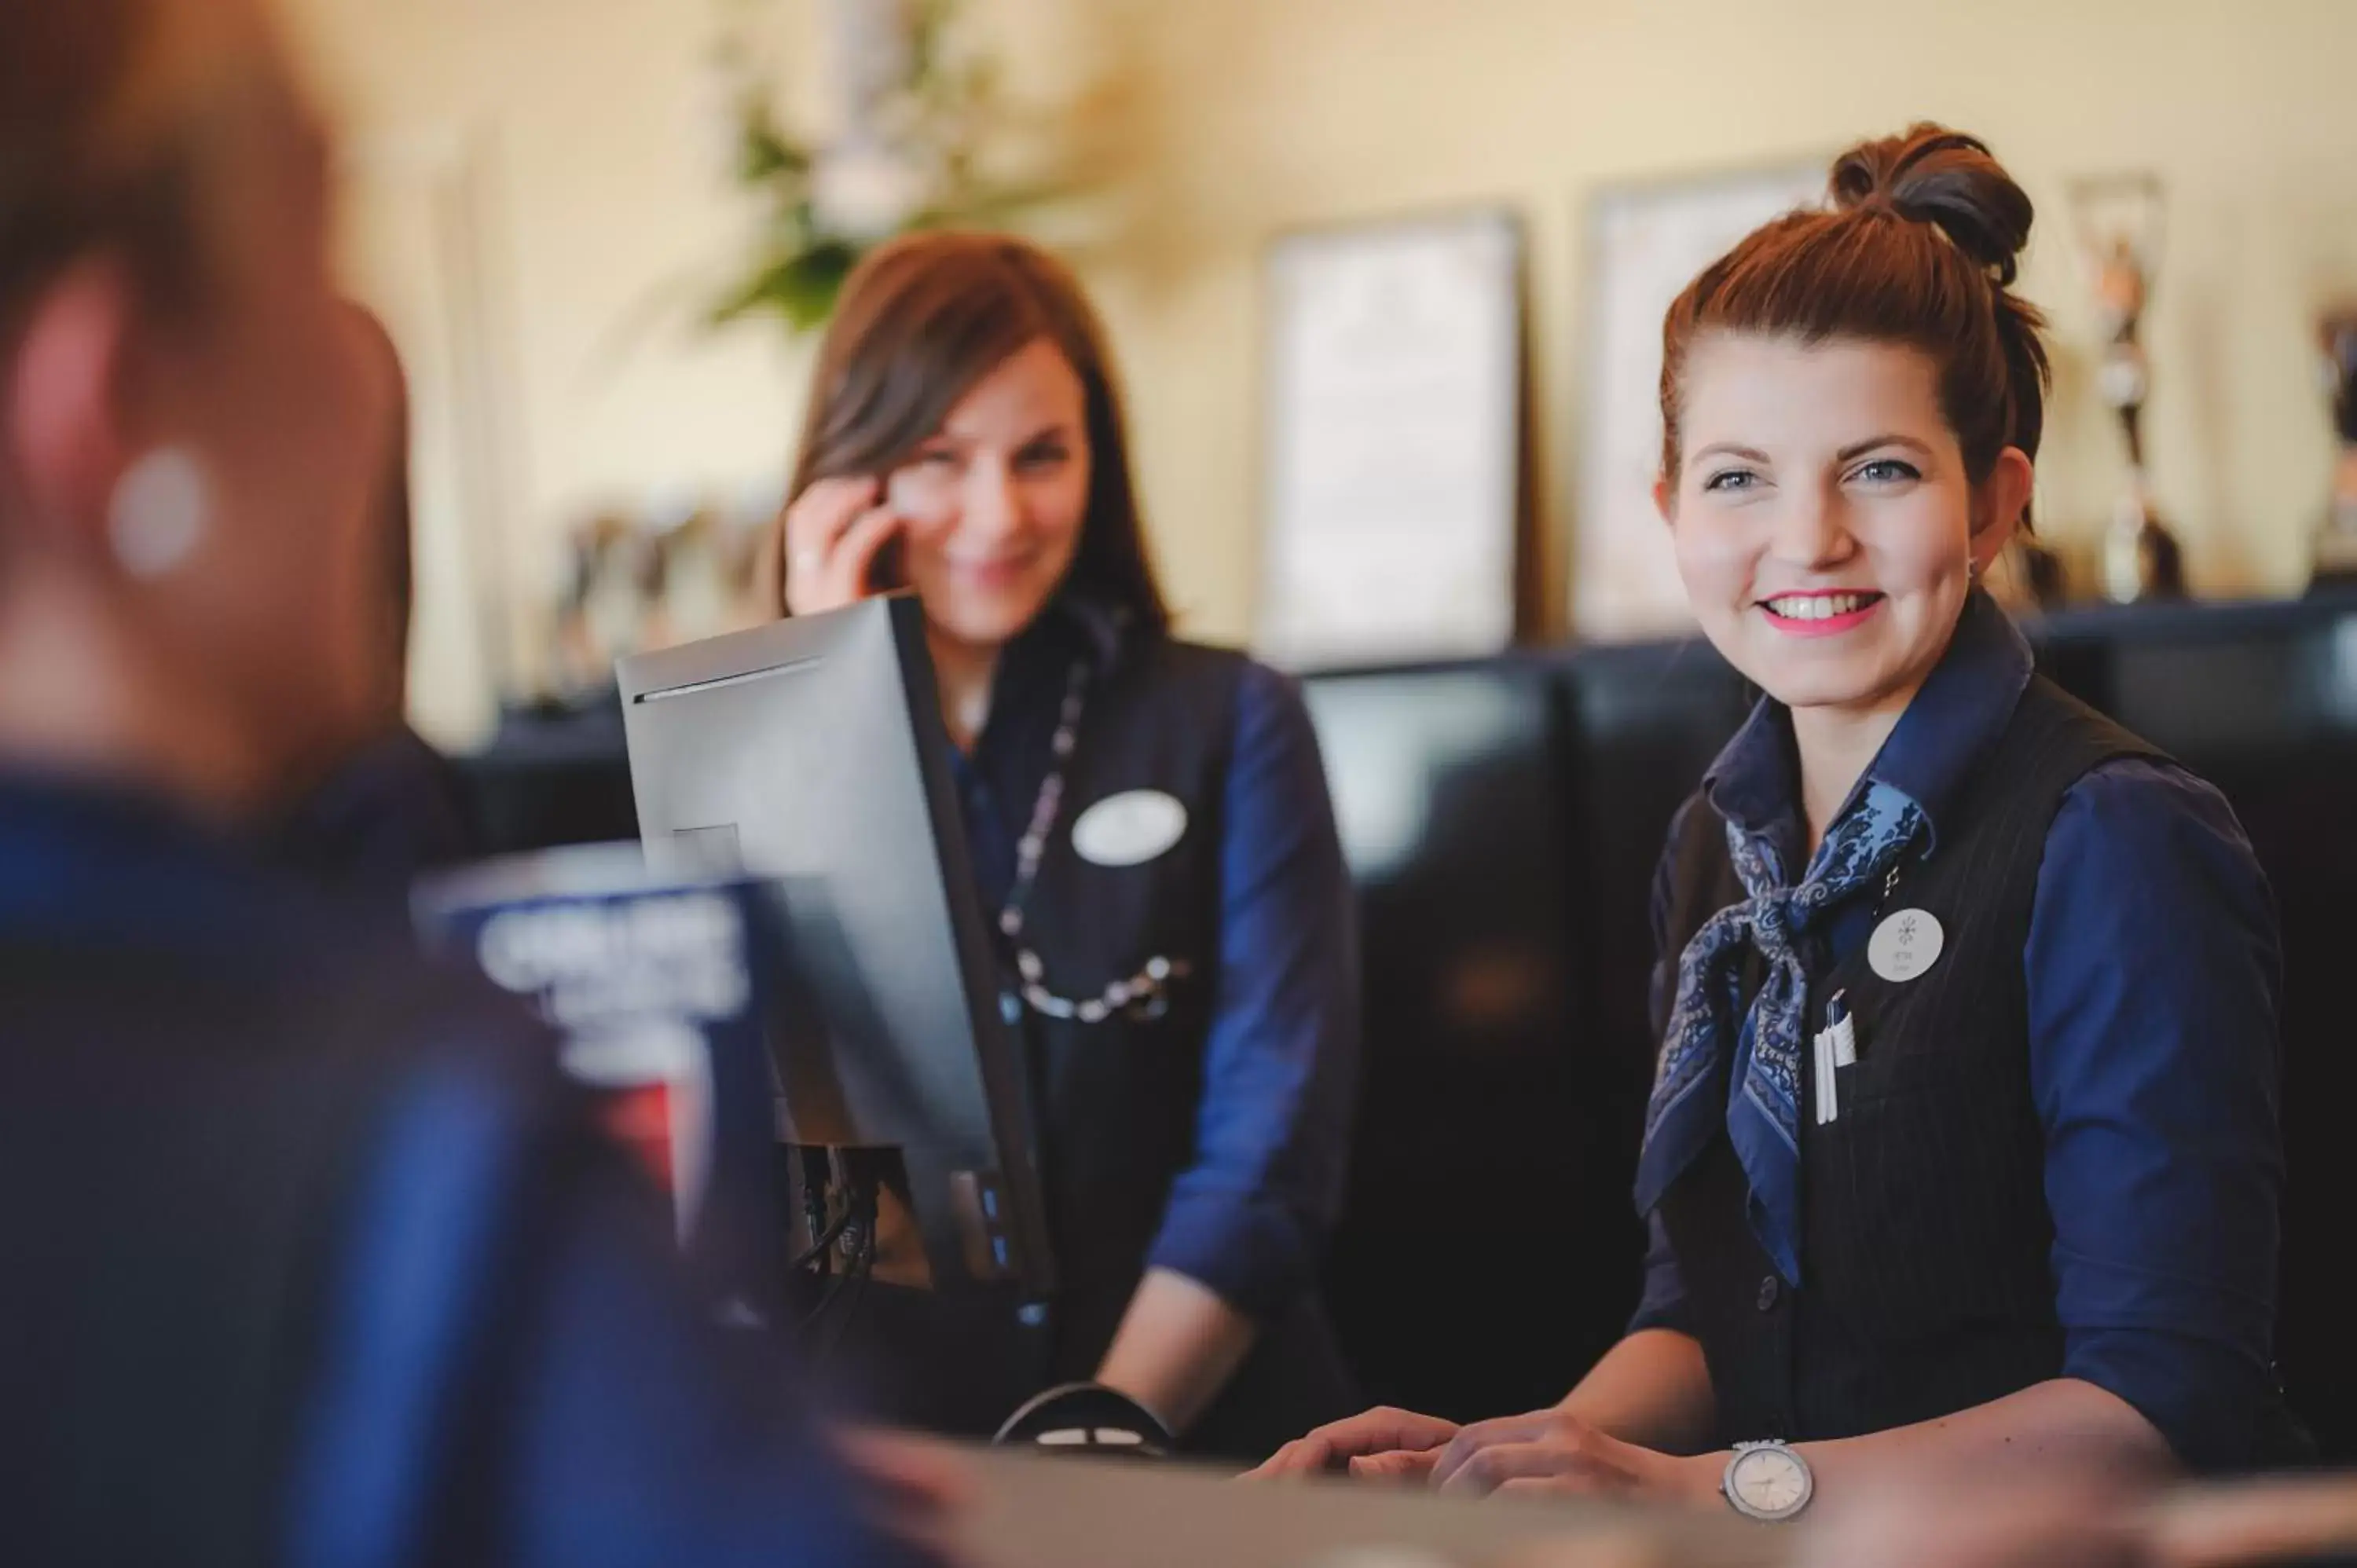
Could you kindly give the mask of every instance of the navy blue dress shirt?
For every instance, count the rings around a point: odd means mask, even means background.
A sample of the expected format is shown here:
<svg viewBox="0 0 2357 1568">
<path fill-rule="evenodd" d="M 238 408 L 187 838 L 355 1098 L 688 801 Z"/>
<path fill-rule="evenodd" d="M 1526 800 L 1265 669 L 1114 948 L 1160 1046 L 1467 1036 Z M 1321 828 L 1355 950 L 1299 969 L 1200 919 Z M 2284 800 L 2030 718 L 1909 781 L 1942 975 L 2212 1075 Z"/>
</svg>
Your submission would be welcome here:
<svg viewBox="0 0 2357 1568">
<path fill-rule="evenodd" d="M 1196 1163 L 1178 1176 L 1146 1263 L 1194 1278 L 1242 1310 L 1265 1320 L 1286 1309 L 1309 1285 L 1340 1203 L 1358 1042 L 1358 989 L 1351 893 L 1313 725 L 1294 684 L 1257 663 L 1248 666 L 1237 692 L 1232 756 L 1223 794 L 1218 980 L 1197 1122 Z M 1062 600 L 1006 648 L 995 681 L 989 718 L 971 754 L 952 757 L 975 876 L 986 908 L 1001 908 L 1016 877 L 1017 847 L 1049 767 L 1065 686 L 1074 659 L 1109 660 L 1122 633 L 1101 610 Z M 1085 918 L 1084 912 L 1049 911 L 1042 918 Z"/>
<path fill-rule="evenodd" d="M 2025 954 L 2032 1089 L 2046 1136 L 2045 1187 L 2056 1232 L 2050 1261 L 2065 1349 L 2062 1375 L 2104 1387 L 2142 1412 L 2182 1456 L 2202 1454 L 2207 1429 L 2238 1430 L 2275 1390 L 2271 1357 L 2282 1166 L 2278 1118 L 2280 948 L 2271 893 L 2240 824 L 2217 789 L 2173 764 L 2132 757 L 2098 766 L 2068 791 L 2049 830 Z M 1975 760 L 2004 728 L 2033 671 L 2029 647 L 1999 608 L 1976 594 L 1943 660 L 1909 707 L 1866 776 L 1908 795 L 1925 811 L 1935 853 L 1941 819 Z M 1807 859 L 1788 713 L 1765 699 L 1706 775 L 1702 801 L 1743 827 L 1776 833 L 1788 865 Z M 1684 1292 L 1675 1260 L 1655 1218 L 1642 1300 L 1631 1327 L 1680 1326 Z M 1870 888 L 1832 919 L 1822 961 L 1828 971 L 1870 935 Z M 1657 1035 L 1665 1021 L 1677 954 L 1659 953 L 1652 997 Z M 1657 950 L 1664 940 L 1669 898 L 1666 860 L 1656 876 L 1652 913 Z"/>
</svg>

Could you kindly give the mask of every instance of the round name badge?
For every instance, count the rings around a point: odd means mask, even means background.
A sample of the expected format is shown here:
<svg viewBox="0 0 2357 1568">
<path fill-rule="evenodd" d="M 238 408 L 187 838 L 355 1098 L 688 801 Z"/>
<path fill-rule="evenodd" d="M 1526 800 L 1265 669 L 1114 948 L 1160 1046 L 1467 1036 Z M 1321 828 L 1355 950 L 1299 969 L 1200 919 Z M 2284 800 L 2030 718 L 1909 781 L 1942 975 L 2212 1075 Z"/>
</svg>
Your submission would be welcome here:
<svg viewBox="0 0 2357 1568">
<path fill-rule="evenodd" d="M 1878 977 L 1888 982 L 1905 983 L 1919 977 L 1936 962 L 1944 948 L 1944 930 L 1939 919 L 1924 910 L 1910 908 L 1898 911 L 1885 918 L 1872 933 L 1867 952 L 1870 968 Z"/>
<path fill-rule="evenodd" d="M 1181 801 L 1165 792 L 1140 789 L 1114 795 L 1095 802 L 1076 820 L 1071 833 L 1074 848 L 1082 859 L 1101 866 L 1122 867 L 1142 865 L 1164 854 L 1179 841 L 1186 830 L 1189 816 Z"/>
</svg>

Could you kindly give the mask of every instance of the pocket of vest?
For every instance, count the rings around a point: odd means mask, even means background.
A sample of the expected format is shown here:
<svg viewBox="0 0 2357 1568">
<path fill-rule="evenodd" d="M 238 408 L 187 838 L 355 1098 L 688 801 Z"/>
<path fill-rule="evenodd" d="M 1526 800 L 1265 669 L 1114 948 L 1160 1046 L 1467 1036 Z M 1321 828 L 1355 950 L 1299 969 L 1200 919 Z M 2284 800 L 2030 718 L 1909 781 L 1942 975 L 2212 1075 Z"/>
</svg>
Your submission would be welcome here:
<svg viewBox="0 0 2357 1568">
<path fill-rule="evenodd" d="M 1961 1050 L 1939 1048 L 1934 1042 L 1912 1036 L 1904 1028 L 1904 1011 L 1895 1020 L 1852 1013 L 1856 1042 L 1854 1063 L 1835 1069 L 1843 1120 L 1848 1119 L 1853 1107 L 1921 1095 L 1935 1096 L 1960 1093 L 1974 1078 L 1983 1075 L 1977 1064 Z"/>
<path fill-rule="evenodd" d="M 2045 1258 L 2052 1232 L 2043 1200 L 2041 1162 L 2036 1144 L 2024 1148 L 2015 1130 L 1939 1076 L 1911 1076 L 1872 1095 L 1846 1096 L 1837 1122 L 1806 1129 L 1803 1189 L 1812 1266 L 1835 1309 L 1878 1342 L 1921 1342 L 1941 1338 L 1971 1322 L 2051 1316 L 2051 1293 Z"/>
</svg>

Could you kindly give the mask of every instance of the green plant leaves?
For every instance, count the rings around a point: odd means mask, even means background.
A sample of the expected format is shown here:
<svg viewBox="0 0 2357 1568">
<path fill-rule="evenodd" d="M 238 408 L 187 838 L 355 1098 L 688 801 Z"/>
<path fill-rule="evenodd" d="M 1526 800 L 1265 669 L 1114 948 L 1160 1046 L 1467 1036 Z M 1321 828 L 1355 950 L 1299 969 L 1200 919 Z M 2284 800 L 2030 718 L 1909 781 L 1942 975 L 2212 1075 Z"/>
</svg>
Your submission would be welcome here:
<svg viewBox="0 0 2357 1568">
<path fill-rule="evenodd" d="M 914 0 L 910 12 L 909 77 L 882 108 L 881 121 L 891 145 L 918 166 L 938 171 L 930 200 L 903 222 L 902 231 L 962 227 L 1005 227 L 1028 210 L 1074 194 L 1070 181 L 1016 182 L 984 176 L 981 153 L 1001 123 L 998 62 L 988 57 L 950 48 L 947 41 L 961 0 Z M 797 333 L 819 328 L 831 317 L 842 283 L 877 239 L 830 231 L 812 199 L 816 169 L 824 150 L 802 144 L 783 128 L 769 83 L 746 80 L 737 102 L 732 176 L 764 209 L 753 253 L 737 281 L 723 290 L 705 316 L 715 328 L 759 316 L 774 316 Z M 744 69 L 744 50 L 725 52 L 730 64 Z"/>
<path fill-rule="evenodd" d="M 831 315 L 843 283 L 861 257 L 862 251 L 847 241 L 830 239 L 766 262 L 747 282 L 723 297 L 710 312 L 710 320 L 716 327 L 769 312 L 780 316 L 797 332 L 822 327 Z"/>
</svg>

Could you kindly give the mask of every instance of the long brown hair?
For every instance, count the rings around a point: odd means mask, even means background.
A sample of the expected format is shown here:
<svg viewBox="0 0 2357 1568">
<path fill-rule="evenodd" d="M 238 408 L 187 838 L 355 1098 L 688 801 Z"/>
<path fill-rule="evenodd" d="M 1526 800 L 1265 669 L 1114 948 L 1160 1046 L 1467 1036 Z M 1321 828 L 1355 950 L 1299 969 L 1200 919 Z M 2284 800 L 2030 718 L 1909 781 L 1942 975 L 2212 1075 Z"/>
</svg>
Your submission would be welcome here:
<svg viewBox="0 0 2357 1568">
<path fill-rule="evenodd" d="M 1672 306 L 1665 318 L 1660 397 L 1664 434 L 1663 475 L 1674 481 L 1680 460 L 1684 376 L 1688 352 L 1698 336 L 1718 330 L 1789 336 L 1812 343 L 1838 338 L 1902 344 L 1926 354 L 1936 365 L 1943 413 L 1960 442 L 1968 476 L 1977 483 L 2008 446 L 2034 459 L 2040 445 L 2050 371 L 2040 312 L 2010 290 L 2034 216 L 2030 200 L 1977 138 L 1927 122 L 1900 135 L 1864 143 L 1841 155 L 1830 169 L 1828 209 L 1796 211 L 1765 224 L 1697 276 Z"/>
<path fill-rule="evenodd" d="M 1074 275 L 1064 265 L 1026 242 L 996 234 L 932 231 L 904 237 L 872 252 L 848 278 L 822 346 L 789 495 L 796 498 L 818 480 L 843 476 L 887 474 L 938 433 L 955 403 L 1009 357 L 1040 338 L 1054 343 L 1082 381 L 1092 474 L 1084 521 L 1067 585 L 1127 608 L 1135 620 L 1157 630 L 1168 628 L 1168 613 L 1147 554 L 1129 458 L 1122 402 L 1102 326 Z"/>
</svg>

